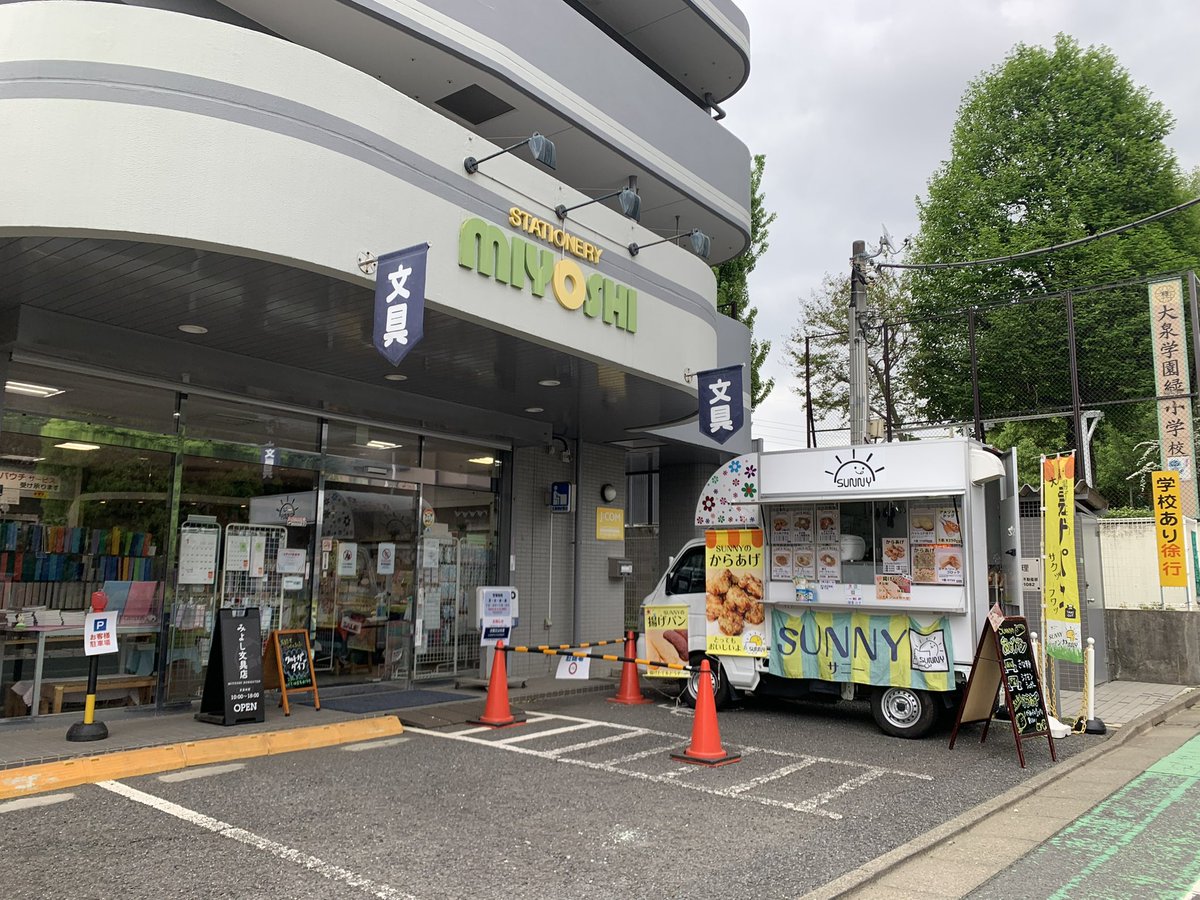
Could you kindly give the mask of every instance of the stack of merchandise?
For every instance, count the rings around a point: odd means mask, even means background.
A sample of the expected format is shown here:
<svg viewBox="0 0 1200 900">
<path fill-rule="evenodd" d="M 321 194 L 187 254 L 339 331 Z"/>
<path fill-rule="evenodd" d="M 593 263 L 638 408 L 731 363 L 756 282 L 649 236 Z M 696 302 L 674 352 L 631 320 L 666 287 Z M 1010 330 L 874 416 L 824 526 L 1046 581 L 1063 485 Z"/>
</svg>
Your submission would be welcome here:
<svg viewBox="0 0 1200 900">
<path fill-rule="evenodd" d="M 82 628 L 85 622 L 86 610 L 81 609 L 75 610 L 64 609 L 59 611 L 63 625 L 78 628 Z"/>
</svg>

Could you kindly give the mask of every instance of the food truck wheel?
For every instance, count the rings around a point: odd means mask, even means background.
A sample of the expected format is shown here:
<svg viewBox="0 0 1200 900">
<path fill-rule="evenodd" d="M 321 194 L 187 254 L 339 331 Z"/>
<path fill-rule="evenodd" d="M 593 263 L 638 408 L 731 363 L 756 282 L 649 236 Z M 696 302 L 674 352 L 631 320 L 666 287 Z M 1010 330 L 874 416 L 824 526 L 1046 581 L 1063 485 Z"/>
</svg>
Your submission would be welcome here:
<svg viewBox="0 0 1200 900">
<path fill-rule="evenodd" d="M 719 710 L 727 706 L 731 698 L 731 689 L 719 660 L 710 656 L 706 657 L 702 654 L 694 654 L 690 661 L 690 665 L 699 666 L 702 659 L 708 658 L 712 678 L 715 707 Z M 681 696 L 689 707 L 695 708 L 698 692 L 699 672 L 691 672 L 685 683 Z"/>
<path fill-rule="evenodd" d="M 905 687 L 889 687 L 876 690 L 872 695 L 871 702 L 873 716 L 879 728 L 889 735 L 907 738 L 918 738 L 924 736 L 936 722 L 937 710 L 933 698 L 927 692 Z"/>
</svg>

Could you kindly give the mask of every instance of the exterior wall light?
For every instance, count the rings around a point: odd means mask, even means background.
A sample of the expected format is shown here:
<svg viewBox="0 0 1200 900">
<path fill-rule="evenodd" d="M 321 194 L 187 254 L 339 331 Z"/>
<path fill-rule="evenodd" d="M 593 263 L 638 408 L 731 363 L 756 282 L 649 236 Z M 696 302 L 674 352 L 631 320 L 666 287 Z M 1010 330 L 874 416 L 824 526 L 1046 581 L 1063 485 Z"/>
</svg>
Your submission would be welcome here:
<svg viewBox="0 0 1200 900">
<path fill-rule="evenodd" d="M 703 258 L 708 258 L 711 248 L 711 238 L 698 229 L 693 229 L 689 232 L 681 233 L 644 245 L 640 245 L 636 242 L 628 245 L 628 250 L 631 256 L 637 256 L 641 249 L 676 240 L 686 235 L 690 237 L 690 242 L 693 252 Z"/>
<path fill-rule="evenodd" d="M 606 483 L 601 486 L 600 491 L 601 497 L 604 502 L 613 502 L 617 495 L 617 491 L 614 485 L 610 483 Z"/>
<path fill-rule="evenodd" d="M 570 211 L 598 202 L 618 197 L 622 214 L 640 223 L 640 197 L 634 188 L 627 186 L 618 190 L 576 205 L 571 207 L 560 204 L 555 209 L 555 213 L 560 220 L 565 220 Z"/>
<path fill-rule="evenodd" d="M 530 137 L 480 159 L 470 156 L 465 159 L 463 165 L 467 173 L 474 174 L 480 164 L 522 146 L 528 145 L 535 161 L 542 164 L 551 170 L 556 169 L 556 150 L 553 141 L 535 131 Z"/>
</svg>

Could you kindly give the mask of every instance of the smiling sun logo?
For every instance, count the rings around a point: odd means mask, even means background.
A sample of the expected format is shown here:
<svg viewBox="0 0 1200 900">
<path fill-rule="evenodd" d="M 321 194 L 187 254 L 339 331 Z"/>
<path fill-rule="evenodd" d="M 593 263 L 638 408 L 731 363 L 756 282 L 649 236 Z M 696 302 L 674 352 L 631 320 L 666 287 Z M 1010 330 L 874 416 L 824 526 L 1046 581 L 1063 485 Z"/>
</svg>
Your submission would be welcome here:
<svg viewBox="0 0 1200 900">
<path fill-rule="evenodd" d="M 857 459 L 856 452 L 853 448 L 849 459 L 843 461 L 839 455 L 835 454 L 835 459 L 838 464 L 837 469 L 824 471 L 832 476 L 835 485 L 842 488 L 858 488 L 869 487 L 873 485 L 879 472 L 884 470 L 885 466 L 871 467 L 870 462 L 874 454 L 869 452 L 865 459 Z"/>
</svg>

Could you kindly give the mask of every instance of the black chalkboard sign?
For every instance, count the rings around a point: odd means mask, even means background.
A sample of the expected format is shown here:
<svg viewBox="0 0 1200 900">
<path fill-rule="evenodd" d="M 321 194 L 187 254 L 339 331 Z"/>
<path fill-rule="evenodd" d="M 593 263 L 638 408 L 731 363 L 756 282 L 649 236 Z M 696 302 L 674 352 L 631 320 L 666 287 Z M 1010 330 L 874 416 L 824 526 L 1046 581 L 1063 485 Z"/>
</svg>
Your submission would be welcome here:
<svg viewBox="0 0 1200 900">
<path fill-rule="evenodd" d="M 301 629 L 272 631 L 268 640 L 263 661 L 265 687 L 280 689 L 281 695 L 280 701 L 286 715 L 290 715 L 289 693 L 309 692 L 313 693 L 315 709 L 320 710 L 315 674 L 313 670 L 308 631 Z"/>
<path fill-rule="evenodd" d="M 263 704 L 263 673 L 260 653 L 261 641 L 259 609 L 253 608 L 239 609 L 219 609 L 213 633 L 200 710 L 195 716 L 197 720 L 224 725 L 232 725 L 245 722 L 262 722 L 266 719 Z"/>
<path fill-rule="evenodd" d="M 986 738 L 999 691 L 1003 689 L 1021 766 L 1026 767 L 1021 741 L 1044 735 L 1048 741 L 1052 759 L 1057 760 L 1037 667 L 1034 661 L 1032 641 L 1027 621 L 1022 617 L 1005 617 L 994 624 L 991 620 L 984 626 L 974 659 L 971 673 L 960 703 L 950 741 L 952 750 L 961 724 L 984 722 L 981 744 Z"/>
</svg>

